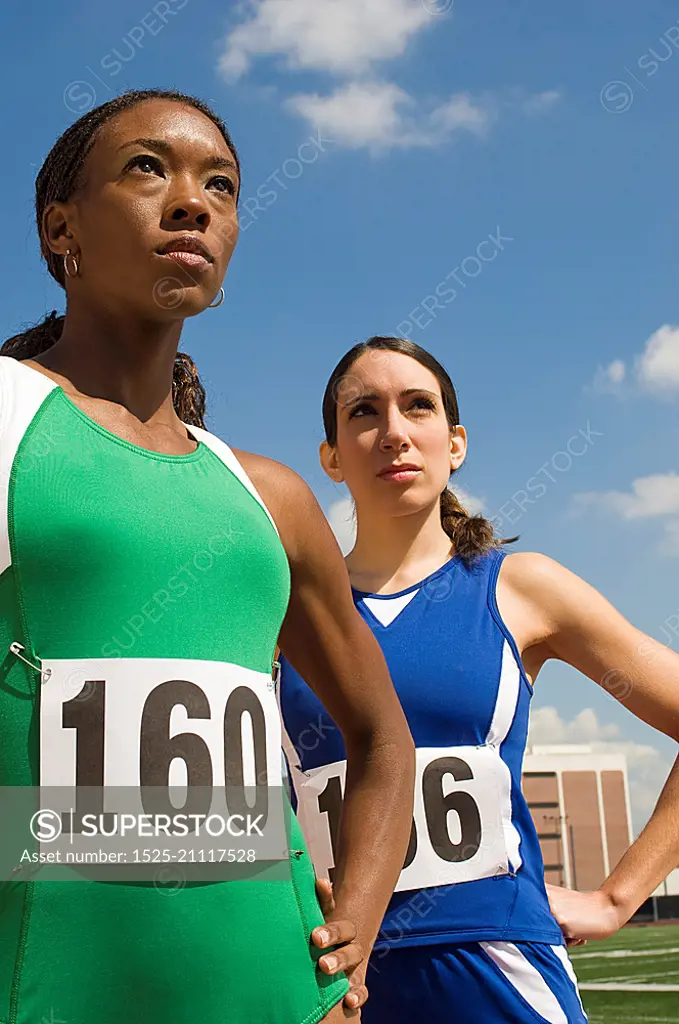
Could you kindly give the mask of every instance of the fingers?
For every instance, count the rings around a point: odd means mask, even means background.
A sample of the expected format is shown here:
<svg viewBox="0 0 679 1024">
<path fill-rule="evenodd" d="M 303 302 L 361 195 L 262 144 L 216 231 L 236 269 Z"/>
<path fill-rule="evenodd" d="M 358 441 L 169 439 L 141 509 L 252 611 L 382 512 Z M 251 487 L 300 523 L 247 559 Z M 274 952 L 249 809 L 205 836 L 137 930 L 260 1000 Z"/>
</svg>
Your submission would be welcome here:
<svg viewBox="0 0 679 1024">
<path fill-rule="evenodd" d="M 322 949 L 329 946 L 342 945 L 349 943 L 353 943 L 356 937 L 356 929 L 353 923 L 349 921 L 330 921 L 312 931 L 312 939 L 315 945 Z"/>
<path fill-rule="evenodd" d="M 312 937 L 314 944 L 320 948 L 348 943 L 352 943 L 356 937 L 356 928 L 352 921 L 345 920 L 332 920 L 313 930 Z"/>
<path fill-rule="evenodd" d="M 318 948 L 336 947 L 332 951 L 319 958 L 319 965 L 325 974 L 332 975 L 342 971 L 351 972 L 362 963 L 364 956 L 362 949 L 359 944 L 354 941 L 356 937 L 356 930 L 352 922 L 346 921 L 333 921 L 313 931 L 312 938 Z"/>
<path fill-rule="evenodd" d="M 320 949 L 334 947 L 330 952 L 320 957 L 318 963 L 322 971 L 330 976 L 343 972 L 348 975 L 351 987 L 342 1004 L 347 1011 L 358 1011 L 368 999 L 368 992 L 361 975 L 351 976 L 364 960 L 364 954 L 360 945 L 356 942 L 356 928 L 352 922 L 344 920 L 328 922 L 312 931 L 312 942 Z M 317 891 L 320 904 L 325 917 L 335 909 L 332 886 L 328 879 L 317 879 Z"/>
<path fill-rule="evenodd" d="M 351 1020 L 355 1023 L 361 1019 L 361 1015 L 360 1010 L 351 1009 L 342 1002 L 335 1005 L 331 1011 L 323 1019 L 321 1024 L 338 1024 L 347 1020 Z"/>
<path fill-rule="evenodd" d="M 321 878 L 316 878 L 316 891 L 320 906 L 324 917 L 328 917 L 335 909 L 335 904 L 333 892 L 333 886 L 329 879 Z"/>
<path fill-rule="evenodd" d="M 360 965 L 363 960 L 363 952 L 358 944 L 349 944 L 336 949 L 320 958 L 318 963 L 321 968 L 326 974 L 332 975 L 342 972 L 350 972 Z"/>
<path fill-rule="evenodd" d="M 368 991 L 365 985 L 357 983 L 355 986 L 352 982 L 352 987 L 344 998 L 343 1005 L 352 1010 L 357 1010 L 364 1005 L 368 998 Z"/>
</svg>

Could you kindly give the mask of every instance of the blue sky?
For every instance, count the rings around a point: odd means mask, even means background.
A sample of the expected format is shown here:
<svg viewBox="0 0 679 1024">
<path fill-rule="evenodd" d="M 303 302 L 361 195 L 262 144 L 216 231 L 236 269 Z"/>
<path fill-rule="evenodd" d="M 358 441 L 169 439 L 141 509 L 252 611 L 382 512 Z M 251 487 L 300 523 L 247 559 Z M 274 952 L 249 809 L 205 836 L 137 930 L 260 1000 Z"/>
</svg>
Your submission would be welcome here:
<svg viewBox="0 0 679 1024">
<path fill-rule="evenodd" d="M 80 113 L 128 88 L 175 87 L 206 99 L 227 119 L 244 165 L 242 237 L 226 281 L 227 302 L 186 324 L 183 347 L 194 355 L 208 389 L 210 427 L 232 444 L 280 459 L 304 475 L 335 522 L 345 495 L 323 477 L 317 463 L 322 389 L 336 360 L 351 344 L 373 333 L 406 332 L 444 362 L 457 386 L 471 451 L 457 483 L 500 522 L 502 533 L 521 532 L 520 549 L 544 551 L 590 581 L 643 630 L 678 647 L 679 483 L 677 468 L 679 371 L 678 218 L 676 102 L 679 73 L 679 13 L 658 0 L 547 5 L 536 0 L 454 0 L 265 0 L 228 4 L 181 0 L 150 4 L 121 0 L 117 4 L 17 5 L 6 16 L 0 77 L 5 97 L 5 243 L 0 254 L 5 298 L 1 325 L 6 337 L 64 301 L 39 262 L 32 207 L 33 178 L 54 140 Z M 537 684 L 537 738 L 623 744 L 630 754 L 636 812 L 649 807 L 674 748 L 631 717 L 607 695 L 566 667 L 549 665 Z"/>
</svg>

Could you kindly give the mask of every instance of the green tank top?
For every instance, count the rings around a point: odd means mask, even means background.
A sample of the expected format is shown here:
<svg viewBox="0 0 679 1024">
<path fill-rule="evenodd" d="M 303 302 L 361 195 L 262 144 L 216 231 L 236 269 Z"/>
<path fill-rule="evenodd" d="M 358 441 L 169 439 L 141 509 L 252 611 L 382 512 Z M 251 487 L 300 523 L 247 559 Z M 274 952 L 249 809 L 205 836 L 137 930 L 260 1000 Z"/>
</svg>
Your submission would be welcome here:
<svg viewBox="0 0 679 1024">
<path fill-rule="evenodd" d="M 64 712 L 86 680 L 113 681 L 101 703 L 98 770 L 105 785 L 138 784 L 139 772 L 154 780 L 153 742 L 156 687 L 164 688 L 163 731 L 190 733 L 216 776 L 226 770 L 218 739 L 226 699 L 244 680 L 265 702 L 267 763 L 280 784 L 280 724 L 266 702 L 276 641 L 289 598 L 290 576 L 286 554 L 267 509 L 229 447 L 208 431 L 187 427 L 199 444 L 193 453 L 176 456 L 155 453 L 126 442 L 89 419 L 47 376 L 11 358 L 0 357 L 0 786 L 75 785 L 81 734 Z M 162 1024 L 316 1024 L 348 990 L 346 978 L 329 979 L 318 970 L 309 932 L 323 921 L 315 894 L 314 875 L 297 822 L 292 815 L 288 880 L 251 879 L 170 887 L 85 880 L 66 882 L 32 880 L 0 883 L 0 1024 Z M 199 685 L 201 708 L 194 716 L 184 691 L 167 689 L 179 680 Z"/>
</svg>

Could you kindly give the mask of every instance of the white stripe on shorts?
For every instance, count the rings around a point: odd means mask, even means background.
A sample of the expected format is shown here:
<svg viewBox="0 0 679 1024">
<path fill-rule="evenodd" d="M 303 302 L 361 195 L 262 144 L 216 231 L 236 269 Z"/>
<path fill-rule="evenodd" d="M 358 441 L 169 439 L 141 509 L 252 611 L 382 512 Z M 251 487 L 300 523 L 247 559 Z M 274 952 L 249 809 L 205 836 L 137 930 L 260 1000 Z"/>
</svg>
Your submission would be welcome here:
<svg viewBox="0 0 679 1024">
<path fill-rule="evenodd" d="M 551 946 L 552 950 L 562 963 L 566 972 L 576 991 L 584 1017 L 586 1015 L 579 992 L 577 979 L 572 962 L 564 946 Z"/>
<path fill-rule="evenodd" d="M 498 967 L 509 982 L 535 1011 L 551 1024 L 568 1024 L 568 1019 L 556 997 L 538 970 L 513 943 L 505 942 L 479 942 L 480 946 Z"/>
</svg>

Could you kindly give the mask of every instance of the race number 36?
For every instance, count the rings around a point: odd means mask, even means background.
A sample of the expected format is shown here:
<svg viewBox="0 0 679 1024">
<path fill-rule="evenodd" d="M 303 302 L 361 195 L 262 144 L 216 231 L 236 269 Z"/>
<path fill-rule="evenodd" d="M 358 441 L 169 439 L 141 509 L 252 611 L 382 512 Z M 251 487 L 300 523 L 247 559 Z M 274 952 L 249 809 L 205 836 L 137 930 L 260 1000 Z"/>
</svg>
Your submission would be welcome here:
<svg viewBox="0 0 679 1024">
<path fill-rule="evenodd" d="M 418 748 L 414 809 L 409 846 L 396 891 L 448 884 L 508 873 L 509 868 L 503 824 L 510 816 L 510 782 L 509 771 L 496 750 L 490 747 L 459 747 L 455 748 Z M 338 839 L 347 762 L 341 761 L 298 776 L 299 816 L 318 874 L 332 876 Z"/>
</svg>

